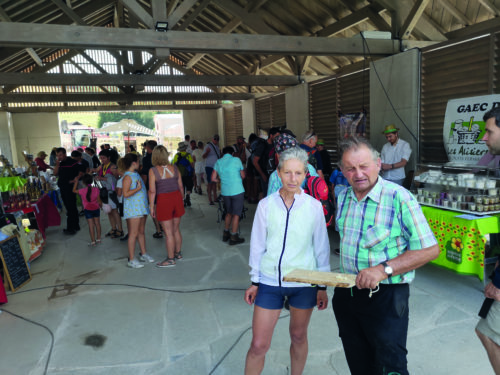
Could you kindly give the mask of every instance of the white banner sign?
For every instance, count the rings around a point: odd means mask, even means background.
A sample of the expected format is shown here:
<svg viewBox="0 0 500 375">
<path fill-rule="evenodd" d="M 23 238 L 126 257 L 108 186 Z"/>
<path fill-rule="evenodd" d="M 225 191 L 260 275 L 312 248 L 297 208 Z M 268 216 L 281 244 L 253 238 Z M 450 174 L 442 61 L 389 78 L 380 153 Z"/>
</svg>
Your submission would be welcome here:
<svg viewBox="0 0 500 375">
<path fill-rule="evenodd" d="M 477 164 L 481 157 L 488 152 L 488 148 L 482 139 L 485 133 L 485 124 L 482 118 L 486 112 L 496 107 L 500 107 L 500 95 L 487 95 L 467 98 L 450 100 L 447 105 L 443 129 L 443 136 L 444 144 L 450 163 L 459 164 Z"/>
</svg>

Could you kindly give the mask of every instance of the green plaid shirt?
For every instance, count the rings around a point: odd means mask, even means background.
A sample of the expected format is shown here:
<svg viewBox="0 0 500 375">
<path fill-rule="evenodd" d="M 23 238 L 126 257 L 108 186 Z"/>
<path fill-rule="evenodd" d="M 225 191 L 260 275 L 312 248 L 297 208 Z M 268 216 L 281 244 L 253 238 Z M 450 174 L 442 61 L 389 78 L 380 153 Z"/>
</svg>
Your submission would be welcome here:
<svg viewBox="0 0 500 375">
<path fill-rule="evenodd" d="M 338 205 L 336 225 L 340 235 L 341 258 L 340 265 L 341 272 L 353 274 L 357 274 L 360 270 L 374 266 L 394 258 L 408 250 L 416 251 L 433 246 L 437 242 L 417 201 L 411 193 L 402 187 L 379 177 L 377 182 L 370 192 L 360 201 L 358 201 L 351 187 L 341 192 L 338 198 Z M 410 283 L 413 279 L 416 271 L 411 271 L 406 273 L 394 276 L 381 283 Z"/>
</svg>

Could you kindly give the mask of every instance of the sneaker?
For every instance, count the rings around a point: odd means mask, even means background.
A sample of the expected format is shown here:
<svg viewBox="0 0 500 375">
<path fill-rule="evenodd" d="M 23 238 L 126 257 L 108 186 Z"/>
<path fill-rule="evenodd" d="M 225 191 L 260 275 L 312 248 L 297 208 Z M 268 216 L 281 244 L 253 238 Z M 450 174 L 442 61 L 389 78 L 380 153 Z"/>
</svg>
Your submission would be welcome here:
<svg viewBox="0 0 500 375">
<path fill-rule="evenodd" d="M 127 265 L 128 267 L 133 268 L 142 268 L 145 266 L 139 262 L 135 257 L 134 259 L 128 262 Z"/>
<path fill-rule="evenodd" d="M 155 261 L 154 260 L 149 254 L 145 253 L 140 255 L 139 260 L 142 262 L 147 262 L 151 263 Z"/>
</svg>

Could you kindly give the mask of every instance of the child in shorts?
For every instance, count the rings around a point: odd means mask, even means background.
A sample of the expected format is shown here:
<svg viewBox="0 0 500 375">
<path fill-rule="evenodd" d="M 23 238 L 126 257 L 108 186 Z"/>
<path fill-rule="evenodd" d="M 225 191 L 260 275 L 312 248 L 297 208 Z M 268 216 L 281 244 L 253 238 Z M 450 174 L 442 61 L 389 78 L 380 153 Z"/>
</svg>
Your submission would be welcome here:
<svg viewBox="0 0 500 375">
<path fill-rule="evenodd" d="M 81 178 L 77 176 L 74 183 L 73 192 L 79 194 L 81 198 L 84 210 L 84 214 L 88 223 L 91 241 L 88 246 L 93 247 L 101 243 L 100 209 L 101 209 L 102 205 L 99 194 L 99 188 L 92 186 L 93 178 L 90 174 L 84 174 Z M 84 188 L 78 190 L 78 180 L 82 181 Z"/>
</svg>

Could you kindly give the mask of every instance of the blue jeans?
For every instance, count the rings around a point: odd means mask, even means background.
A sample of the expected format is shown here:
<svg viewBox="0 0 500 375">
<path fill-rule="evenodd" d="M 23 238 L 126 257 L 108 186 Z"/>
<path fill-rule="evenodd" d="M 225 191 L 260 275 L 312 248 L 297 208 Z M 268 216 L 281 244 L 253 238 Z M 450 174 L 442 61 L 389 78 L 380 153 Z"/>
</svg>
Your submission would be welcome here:
<svg viewBox="0 0 500 375">
<path fill-rule="evenodd" d="M 332 305 L 339 329 L 339 335 L 342 341 L 346 358 L 352 375 L 408 375 L 407 364 L 407 351 L 406 346 L 408 326 L 408 316 L 409 284 L 380 284 L 380 290 L 369 297 L 370 289 L 344 288 L 336 288 L 332 301 Z"/>
</svg>

